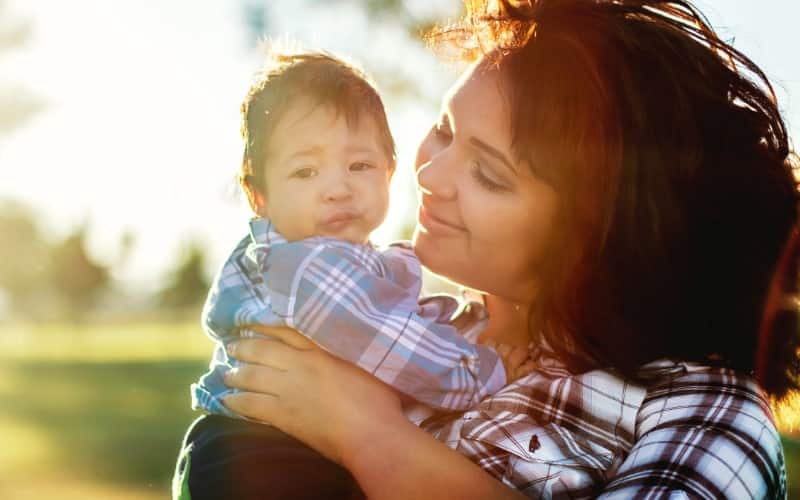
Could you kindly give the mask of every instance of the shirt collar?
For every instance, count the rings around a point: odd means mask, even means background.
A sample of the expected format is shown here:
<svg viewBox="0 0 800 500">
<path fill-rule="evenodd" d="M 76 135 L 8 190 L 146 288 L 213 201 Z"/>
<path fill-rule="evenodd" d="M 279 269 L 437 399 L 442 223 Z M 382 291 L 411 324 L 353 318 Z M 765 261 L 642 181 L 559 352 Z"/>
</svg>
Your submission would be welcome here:
<svg viewBox="0 0 800 500">
<path fill-rule="evenodd" d="M 250 229 L 250 235 L 253 242 L 259 244 L 269 247 L 273 245 L 287 243 L 287 239 L 277 231 L 277 229 L 269 219 L 264 217 L 254 217 L 249 221 Z"/>
</svg>

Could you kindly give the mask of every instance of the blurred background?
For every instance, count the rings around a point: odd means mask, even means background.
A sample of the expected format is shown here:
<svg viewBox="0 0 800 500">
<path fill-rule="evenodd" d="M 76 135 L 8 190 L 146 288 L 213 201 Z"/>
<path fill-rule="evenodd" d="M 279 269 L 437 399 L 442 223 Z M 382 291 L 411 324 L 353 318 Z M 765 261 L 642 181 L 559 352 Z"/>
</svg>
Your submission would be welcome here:
<svg viewBox="0 0 800 500">
<path fill-rule="evenodd" d="M 353 58 L 373 76 L 383 94 L 398 145 L 399 169 L 393 181 L 391 214 L 373 237 L 378 243 L 409 236 L 413 224 L 415 200 L 411 166 L 416 145 L 437 116 L 439 100 L 459 69 L 438 63 L 420 41 L 420 31 L 460 14 L 459 0 L 110 0 L 0 0 L 0 444 L 0 498 L 165 498 L 182 434 L 195 415 L 190 411 L 188 385 L 205 370 L 212 345 L 199 328 L 199 313 L 213 272 L 245 231 L 249 212 L 234 180 L 241 155 L 238 106 L 260 61 L 259 43 L 265 38 L 295 40 L 308 48 L 321 48 Z M 796 27 L 800 6 L 795 0 L 748 2 L 709 0 L 696 2 L 723 35 L 762 66 L 774 83 L 793 138 L 800 132 L 800 68 L 796 61 Z M 792 496 L 800 499 L 800 397 L 794 395 L 776 409 L 786 446 Z M 442 286 L 431 279 L 430 289 Z"/>
</svg>

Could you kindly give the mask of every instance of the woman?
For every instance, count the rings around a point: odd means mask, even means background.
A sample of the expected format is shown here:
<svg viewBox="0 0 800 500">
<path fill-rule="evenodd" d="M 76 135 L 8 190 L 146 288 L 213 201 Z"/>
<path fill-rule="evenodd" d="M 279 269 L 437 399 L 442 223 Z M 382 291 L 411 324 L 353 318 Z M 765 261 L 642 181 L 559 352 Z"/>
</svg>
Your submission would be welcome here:
<svg viewBox="0 0 800 500">
<path fill-rule="evenodd" d="M 397 396 L 370 376 L 316 348 L 298 333 L 283 329 L 263 330 L 278 340 L 240 340 L 231 354 L 247 364 L 227 377 L 227 384 L 244 390 L 224 402 L 236 412 L 270 423 L 304 442 L 331 461 L 295 444 L 280 447 L 268 443 L 291 441 L 265 426 L 200 422 L 187 437 L 192 495 L 213 491 L 229 498 L 288 495 L 280 478 L 295 473 L 283 460 L 301 455 L 301 477 L 312 467 L 335 480 L 313 484 L 294 480 L 291 493 L 312 498 L 366 494 L 371 498 L 499 498 L 525 496 L 762 498 L 785 497 L 783 457 L 765 392 L 779 397 L 798 381 L 797 349 L 797 312 L 776 322 L 762 348 L 765 369 L 753 376 L 764 307 L 782 247 L 795 226 L 798 200 L 785 128 L 767 80 L 752 62 L 719 39 L 691 6 L 681 1 L 540 0 L 519 5 L 501 1 L 493 12 L 474 1 L 465 24 L 438 33 L 478 58 L 445 98 L 441 118 L 420 147 L 416 163 L 420 197 L 415 249 L 428 269 L 483 295 L 491 320 L 478 341 L 528 346 L 540 368 L 464 414 L 436 416 L 416 428 L 403 417 Z M 214 449 L 251 442 L 251 452 L 222 465 L 214 462 Z M 360 492 L 344 469 L 356 478 Z"/>
</svg>

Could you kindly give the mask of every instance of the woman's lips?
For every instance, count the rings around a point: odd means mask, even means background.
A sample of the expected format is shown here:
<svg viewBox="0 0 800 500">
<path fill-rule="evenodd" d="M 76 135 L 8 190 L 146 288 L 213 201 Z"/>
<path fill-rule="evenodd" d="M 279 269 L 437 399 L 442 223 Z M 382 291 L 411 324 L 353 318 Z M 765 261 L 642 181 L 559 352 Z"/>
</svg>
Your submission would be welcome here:
<svg viewBox="0 0 800 500">
<path fill-rule="evenodd" d="M 447 220 L 425 208 L 421 203 L 418 209 L 418 223 L 428 232 L 435 234 L 461 234 L 466 232 L 466 228 L 462 226 L 449 222 Z"/>
</svg>

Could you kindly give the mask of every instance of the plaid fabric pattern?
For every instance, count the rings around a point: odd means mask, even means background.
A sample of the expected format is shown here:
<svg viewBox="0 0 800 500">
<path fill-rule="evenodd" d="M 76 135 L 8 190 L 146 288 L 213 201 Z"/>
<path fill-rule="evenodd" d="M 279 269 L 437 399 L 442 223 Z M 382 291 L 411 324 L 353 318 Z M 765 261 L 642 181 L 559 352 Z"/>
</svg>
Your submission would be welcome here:
<svg viewBox="0 0 800 500">
<path fill-rule="evenodd" d="M 766 398 L 752 379 L 724 368 L 663 361 L 647 364 L 641 372 L 645 385 L 632 385 L 609 372 L 600 370 L 572 375 L 542 351 L 533 350 L 542 366 L 536 372 L 515 382 L 464 414 L 431 417 L 420 426 L 454 449 L 458 450 L 497 478 L 533 498 L 671 498 L 730 498 L 735 499 L 786 498 L 786 480 L 781 445 Z"/>
<path fill-rule="evenodd" d="M 487 316 L 481 304 L 473 303 L 461 307 L 453 297 L 435 296 L 420 300 L 421 270 L 418 260 L 408 245 L 395 245 L 382 252 L 369 245 L 357 245 L 330 238 L 317 237 L 288 243 L 266 219 L 256 218 L 250 222 L 250 235 L 239 243 L 215 279 L 203 311 L 203 325 L 207 334 L 219 342 L 208 373 L 192 386 L 193 408 L 235 417 L 221 402 L 221 397 L 231 391 L 223 383 L 222 374 L 237 363 L 226 356 L 224 344 L 241 336 L 258 335 L 243 328 L 250 324 L 286 325 L 300 331 L 330 352 L 363 368 L 415 401 L 437 409 L 464 410 L 505 386 L 505 372 L 497 353 L 492 349 L 466 340 L 485 327 Z M 457 330 L 449 321 L 457 313 L 467 318 Z"/>
<path fill-rule="evenodd" d="M 785 465 L 781 444 L 767 399 L 759 387 L 751 378 L 724 368 L 662 362 L 648 367 L 651 380 L 646 398 L 639 413 L 637 425 L 637 440 L 611 482 L 607 485 L 602 498 L 722 498 L 741 499 L 786 498 L 787 493 Z"/>
</svg>

